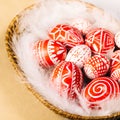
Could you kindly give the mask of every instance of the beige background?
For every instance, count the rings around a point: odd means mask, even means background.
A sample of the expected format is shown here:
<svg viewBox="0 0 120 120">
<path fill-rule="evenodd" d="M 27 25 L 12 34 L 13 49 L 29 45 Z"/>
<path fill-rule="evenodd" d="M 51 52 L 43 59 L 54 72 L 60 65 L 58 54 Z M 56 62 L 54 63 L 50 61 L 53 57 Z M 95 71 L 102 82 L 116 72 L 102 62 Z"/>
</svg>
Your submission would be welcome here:
<svg viewBox="0 0 120 120">
<path fill-rule="evenodd" d="M 26 88 L 20 81 L 20 79 L 17 75 L 7 57 L 7 54 L 5 48 L 5 43 L 4 39 L 6 30 L 10 22 L 14 16 L 22 10 L 29 5 L 33 3 L 34 0 L 0 0 L 0 120 L 53 120 L 51 119 L 58 120 L 63 120 L 63 118 L 57 115 L 51 111 L 39 102 Z"/>
</svg>

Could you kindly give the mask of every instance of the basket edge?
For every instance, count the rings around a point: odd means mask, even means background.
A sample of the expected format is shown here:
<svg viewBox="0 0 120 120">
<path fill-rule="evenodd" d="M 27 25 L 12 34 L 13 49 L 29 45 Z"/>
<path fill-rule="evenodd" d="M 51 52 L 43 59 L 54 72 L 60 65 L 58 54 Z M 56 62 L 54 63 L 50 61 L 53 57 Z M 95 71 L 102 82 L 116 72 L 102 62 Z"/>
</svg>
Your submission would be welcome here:
<svg viewBox="0 0 120 120">
<path fill-rule="evenodd" d="M 15 29 L 17 25 L 15 25 L 19 22 L 20 16 L 20 14 L 17 14 L 13 19 L 9 25 L 5 35 L 5 43 L 6 49 L 8 56 L 9 59 L 12 64 L 12 65 L 19 76 L 23 78 L 21 79 L 25 81 L 25 85 L 30 92 L 41 102 L 48 108 L 53 111 L 57 114 L 61 115 L 67 118 L 79 120 L 94 120 L 92 119 L 96 120 L 101 119 L 105 120 L 120 117 L 120 112 L 114 113 L 109 116 L 82 116 L 74 114 L 69 113 L 62 110 L 53 105 L 46 100 L 36 91 L 35 90 L 31 84 L 27 82 L 26 77 L 24 73 L 20 67 L 19 67 L 17 62 L 17 58 L 15 54 L 10 45 L 12 44 L 10 42 L 12 42 L 12 37 L 9 38 L 9 34 L 10 36 L 13 35 Z M 87 4 L 88 8 L 90 9 L 94 7 L 97 8 L 92 4 L 90 4 L 82 1 L 82 3 Z M 35 5 L 33 5 L 29 6 L 30 7 L 24 9 L 21 13 L 26 10 L 30 9 Z M 99 8 L 98 8 L 99 10 L 101 9 Z M 11 38 L 11 41 L 10 40 Z"/>
</svg>

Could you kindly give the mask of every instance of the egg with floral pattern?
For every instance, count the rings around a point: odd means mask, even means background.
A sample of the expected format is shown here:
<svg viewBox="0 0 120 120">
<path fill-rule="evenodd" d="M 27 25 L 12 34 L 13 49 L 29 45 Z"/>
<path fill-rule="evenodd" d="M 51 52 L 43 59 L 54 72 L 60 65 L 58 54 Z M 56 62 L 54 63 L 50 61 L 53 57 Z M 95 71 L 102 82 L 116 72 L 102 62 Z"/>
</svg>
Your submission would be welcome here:
<svg viewBox="0 0 120 120">
<path fill-rule="evenodd" d="M 81 31 L 78 30 L 78 29 L 68 25 L 60 24 L 56 26 L 49 32 L 49 37 L 53 39 L 54 40 L 62 42 L 67 46 L 71 48 L 77 45 L 83 44 L 84 42 L 84 41 Z"/>
</svg>

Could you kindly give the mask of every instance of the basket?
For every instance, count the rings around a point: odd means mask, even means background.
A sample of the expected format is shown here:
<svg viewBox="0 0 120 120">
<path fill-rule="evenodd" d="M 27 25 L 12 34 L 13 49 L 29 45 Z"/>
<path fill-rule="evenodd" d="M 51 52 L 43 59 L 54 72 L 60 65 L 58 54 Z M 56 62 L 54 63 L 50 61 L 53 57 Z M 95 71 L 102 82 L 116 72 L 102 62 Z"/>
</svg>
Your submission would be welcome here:
<svg viewBox="0 0 120 120">
<path fill-rule="evenodd" d="M 22 70 L 18 64 L 18 60 L 17 56 L 14 51 L 12 45 L 12 38 L 15 33 L 18 35 L 20 35 L 19 26 L 19 20 L 21 16 L 21 13 L 27 10 L 33 9 L 31 8 L 35 5 L 31 5 L 33 6 L 30 6 L 22 11 L 20 14 L 16 15 L 10 24 L 7 30 L 5 40 L 6 48 L 8 55 L 9 58 L 14 68 L 23 81 L 27 81 L 26 75 L 25 75 L 23 70 Z M 106 120 L 115 119 L 113 120 L 120 118 L 120 112 L 112 114 L 109 116 L 82 116 L 74 114 L 69 113 L 58 108 L 45 99 L 43 99 L 45 98 L 36 91 L 34 89 L 32 85 L 26 82 L 25 83 L 25 84 L 29 91 L 32 92 L 33 95 L 41 102 L 51 110 L 58 114 L 70 119 L 79 120 Z M 97 8 L 93 5 L 88 3 L 82 2 L 81 3 L 81 4 L 85 4 L 85 5 L 89 12 L 90 11 L 94 8 Z M 98 8 L 97 9 L 103 13 L 103 10 Z"/>
</svg>

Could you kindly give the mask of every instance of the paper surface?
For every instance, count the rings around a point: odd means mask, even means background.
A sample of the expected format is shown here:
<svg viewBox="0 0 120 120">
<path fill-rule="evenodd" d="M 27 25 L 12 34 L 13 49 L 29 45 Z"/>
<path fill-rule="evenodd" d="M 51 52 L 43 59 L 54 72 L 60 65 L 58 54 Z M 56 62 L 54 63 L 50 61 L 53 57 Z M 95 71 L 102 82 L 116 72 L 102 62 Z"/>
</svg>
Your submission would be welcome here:
<svg viewBox="0 0 120 120">
<path fill-rule="evenodd" d="M 20 79 L 14 70 L 9 60 L 8 61 L 7 53 L 5 47 L 5 40 L 4 42 L 5 37 L 5 33 L 10 22 L 14 16 L 26 7 L 34 3 L 34 0 L 0 0 L 0 120 L 46 120 L 50 119 L 49 120 L 55 119 L 53 120 L 64 120 L 64 118 L 58 115 L 51 111 L 47 108 L 34 97 L 26 88 L 23 83 L 20 82 Z M 120 1 L 118 0 L 84 0 L 93 3 L 100 7 L 105 8 L 105 10 L 109 11 L 116 17 L 120 18 L 120 7 L 119 9 Z"/>
</svg>

